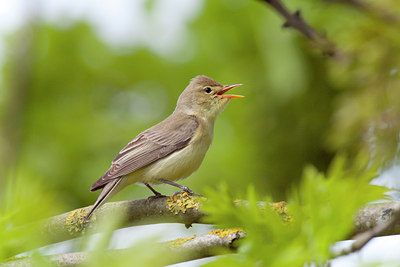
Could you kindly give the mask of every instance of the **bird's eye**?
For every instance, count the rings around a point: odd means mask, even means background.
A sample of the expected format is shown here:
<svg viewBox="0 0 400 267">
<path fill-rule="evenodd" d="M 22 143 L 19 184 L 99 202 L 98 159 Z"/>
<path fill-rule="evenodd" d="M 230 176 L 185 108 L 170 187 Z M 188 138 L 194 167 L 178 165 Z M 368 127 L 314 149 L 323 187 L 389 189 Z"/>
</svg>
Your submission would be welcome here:
<svg viewBox="0 0 400 267">
<path fill-rule="evenodd" d="M 207 88 L 204 88 L 204 91 L 207 93 L 211 93 L 212 91 L 213 90 L 209 87 L 205 87 Z"/>
</svg>

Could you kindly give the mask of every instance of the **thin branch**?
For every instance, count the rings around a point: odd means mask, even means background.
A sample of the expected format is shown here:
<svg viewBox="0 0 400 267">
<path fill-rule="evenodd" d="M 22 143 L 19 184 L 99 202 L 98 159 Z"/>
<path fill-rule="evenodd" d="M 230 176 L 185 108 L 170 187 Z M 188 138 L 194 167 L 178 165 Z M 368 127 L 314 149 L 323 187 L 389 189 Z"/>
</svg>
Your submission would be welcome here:
<svg viewBox="0 0 400 267">
<path fill-rule="evenodd" d="M 355 227 L 353 233 L 354 237 L 352 238 L 355 239 L 355 236 L 380 225 L 385 224 L 391 220 L 396 216 L 396 212 L 399 208 L 400 202 L 386 202 L 384 203 L 368 205 L 361 209 L 357 214 L 355 218 Z M 383 232 L 379 235 L 387 235 L 400 234 L 400 221 L 395 221 L 391 228 L 388 228 L 386 232 Z"/>
<path fill-rule="evenodd" d="M 278 12 L 278 13 L 284 17 L 286 21 L 283 25 L 285 27 L 291 27 L 299 31 L 314 43 L 318 47 L 322 50 L 323 53 L 332 57 L 337 56 L 341 54 L 334 44 L 323 35 L 319 33 L 313 28 L 303 19 L 299 10 L 298 10 L 293 13 L 291 13 L 283 3 L 279 0 L 261 0 L 268 4 Z"/>
<path fill-rule="evenodd" d="M 375 5 L 367 3 L 366 1 L 352 0 L 325 0 L 323 1 L 335 3 L 340 3 L 349 5 L 359 9 L 365 12 L 365 13 L 390 23 L 399 23 L 400 21 L 400 15 L 395 14 L 389 10 L 381 8 Z"/>
<path fill-rule="evenodd" d="M 89 253 L 85 252 L 75 252 L 71 253 L 68 253 L 49 256 L 45 257 L 46 261 L 48 262 L 58 266 L 73 266 L 85 262 L 89 260 Z M 19 258 L 16 258 L 7 262 L 1 264 L 2 267 L 8 267 L 31 266 L 35 266 L 35 261 L 30 257 L 23 257 Z"/>
<path fill-rule="evenodd" d="M 242 229 L 235 228 L 233 229 L 226 229 L 222 230 L 222 229 L 217 230 L 208 232 L 208 233 L 197 236 L 195 235 L 189 238 L 177 239 L 169 242 L 169 246 L 173 248 L 178 248 L 202 251 L 202 254 L 206 255 L 211 250 L 215 247 L 219 247 L 234 248 L 233 245 L 234 241 L 245 237 L 245 234 Z"/>
<path fill-rule="evenodd" d="M 399 233 L 400 223 L 400 202 L 395 203 L 390 203 L 391 207 L 380 205 L 371 209 L 362 211 L 358 218 L 366 218 L 365 213 L 373 215 L 363 222 L 362 228 L 373 227 L 369 229 L 354 236 L 354 241 L 351 246 L 343 249 L 337 253 L 337 256 L 347 255 L 348 254 L 357 251 L 361 249 L 373 238 L 379 236 L 396 233 Z M 380 208 L 385 207 L 384 210 Z"/>
<path fill-rule="evenodd" d="M 200 235 L 182 239 L 177 239 L 169 242 L 165 242 L 151 247 L 156 255 L 167 255 L 170 257 L 158 257 L 157 261 L 161 261 L 160 264 L 164 265 L 182 262 L 221 254 L 221 252 L 228 253 L 235 250 L 235 246 L 234 242 L 239 239 L 242 239 L 245 235 L 241 229 L 226 229 L 213 231 Z M 99 254 L 88 252 L 75 252 L 55 255 L 44 257 L 48 262 L 60 266 L 74 266 L 80 264 L 87 263 L 95 257 L 99 257 Z M 132 249 L 121 249 L 119 250 L 108 250 L 102 253 L 101 257 L 112 258 L 120 258 L 126 255 L 132 255 Z M 3 266 L 30 266 L 34 263 L 31 258 L 27 257 L 25 258 L 12 260 L 2 265 Z M 221 249 L 226 249 L 222 251 Z"/>
</svg>

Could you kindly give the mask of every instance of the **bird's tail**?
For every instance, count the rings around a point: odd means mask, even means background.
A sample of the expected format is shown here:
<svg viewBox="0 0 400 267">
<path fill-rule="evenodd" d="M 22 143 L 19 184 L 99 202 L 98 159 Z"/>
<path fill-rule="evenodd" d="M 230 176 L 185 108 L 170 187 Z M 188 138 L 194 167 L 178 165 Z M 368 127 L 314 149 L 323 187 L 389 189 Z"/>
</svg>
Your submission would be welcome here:
<svg viewBox="0 0 400 267">
<path fill-rule="evenodd" d="M 113 195 L 119 191 L 115 190 L 122 180 L 122 178 L 118 178 L 113 180 L 112 181 L 105 185 L 100 194 L 98 198 L 94 204 L 91 208 L 88 214 L 85 216 L 84 221 L 85 222 L 89 219 L 92 214 L 97 208 L 103 204 L 103 202 Z"/>
</svg>

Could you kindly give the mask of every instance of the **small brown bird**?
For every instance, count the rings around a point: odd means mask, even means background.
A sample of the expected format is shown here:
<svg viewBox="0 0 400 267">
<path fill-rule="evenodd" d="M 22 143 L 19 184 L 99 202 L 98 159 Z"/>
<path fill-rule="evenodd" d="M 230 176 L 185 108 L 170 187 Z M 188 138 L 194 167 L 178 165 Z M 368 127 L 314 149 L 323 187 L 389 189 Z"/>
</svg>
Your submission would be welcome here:
<svg viewBox="0 0 400 267">
<path fill-rule="evenodd" d="M 223 95 L 228 91 L 242 84 L 223 85 L 206 76 L 197 76 L 192 80 L 179 97 L 176 107 L 173 113 L 163 121 L 141 133 L 123 148 L 112 162 L 111 166 L 107 172 L 91 186 L 90 191 L 102 190 L 97 200 L 85 218 L 86 221 L 95 210 L 107 199 L 128 185 L 138 182 L 145 184 L 157 197 L 162 195 L 149 185 L 165 183 L 181 188 L 185 192 L 194 193 L 188 188 L 173 182 L 187 177 L 198 169 L 212 141 L 215 119 L 232 98 L 240 98 L 244 96 L 236 95 Z"/>
</svg>

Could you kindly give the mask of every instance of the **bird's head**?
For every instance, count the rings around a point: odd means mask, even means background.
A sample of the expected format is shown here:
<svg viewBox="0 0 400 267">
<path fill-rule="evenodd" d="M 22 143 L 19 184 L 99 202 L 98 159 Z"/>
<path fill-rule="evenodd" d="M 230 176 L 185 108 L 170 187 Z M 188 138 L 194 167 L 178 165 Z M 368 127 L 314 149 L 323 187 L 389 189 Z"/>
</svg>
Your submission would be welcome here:
<svg viewBox="0 0 400 267">
<path fill-rule="evenodd" d="M 185 89 L 179 97 L 176 109 L 184 113 L 201 117 L 208 120 L 216 118 L 220 112 L 224 109 L 231 99 L 236 98 L 241 98 L 244 96 L 236 95 L 226 95 L 225 93 L 234 88 L 243 84 L 223 85 L 212 79 L 204 75 L 200 75 L 192 79 L 190 83 Z"/>
</svg>

